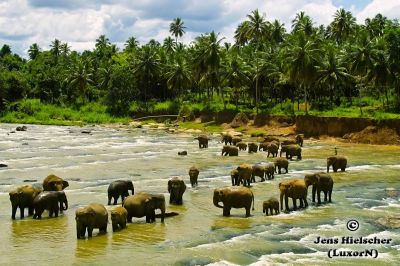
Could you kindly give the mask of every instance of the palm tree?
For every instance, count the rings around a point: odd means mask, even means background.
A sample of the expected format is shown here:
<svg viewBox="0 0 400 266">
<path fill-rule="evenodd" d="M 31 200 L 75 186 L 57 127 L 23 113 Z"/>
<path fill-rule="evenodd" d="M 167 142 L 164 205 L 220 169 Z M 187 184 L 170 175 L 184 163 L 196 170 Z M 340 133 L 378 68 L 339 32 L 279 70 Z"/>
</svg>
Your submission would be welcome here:
<svg viewBox="0 0 400 266">
<path fill-rule="evenodd" d="M 51 43 L 50 47 L 52 48 L 50 50 L 52 54 L 54 57 L 55 63 L 59 62 L 58 61 L 58 58 L 60 54 L 61 48 L 61 44 L 60 40 L 56 39 Z"/>
<path fill-rule="evenodd" d="M 185 32 L 185 28 L 183 20 L 179 17 L 178 17 L 174 19 L 173 20 L 170 24 L 170 30 L 169 28 L 170 33 L 172 33 L 175 37 L 175 42 L 177 43 L 178 36 L 181 37 L 182 37 Z"/>
<path fill-rule="evenodd" d="M 316 69 L 315 67 L 317 64 L 320 51 L 317 47 L 316 43 L 311 39 L 307 39 L 304 32 L 298 32 L 294 44 L 289 43 L 286 55 L 286 59 L 289 64 L 289 74 L 290 78 L 294 84 L 298 83 L 300 88 L 301 86 L 304 90 L 304 94 L 305 108 L 306 114 L 308 114 L 307 101 L 307 97 L 308 89 L 311 85 L 313 80 L 315 77 Z"/>
<path fill-rule="evenodd" d="M 136 50 L 138 48 L 139 44 L 138 40 L 134 37 L 129 37 L 127 41 L 125 43 L 125 47 L 124 51 L 130 52 Z"/>
<path fill-rule="evenodd" d="M 294 32 L 303 31 L 307 36 L 311 36 L 311 35 L 313 31 L 313 23 L 311 19 L 308 15 L 306 15 L 304 11 L 299 12 L 301 13 L 297 13 L 295 17 L 292 21 L 292 31 Z"/>
<path fill-rule="evenodd" d="M 246 44 L 249 40 L 248 31 L 249 33 L 249 25 L 250 25 L 249 21 L 245 21 L 241 23 L 240 23 L 235 31 L 235 35 L 234 37 L 237 45 L 241 45 L 242 46 Z"/>
<path fill-rule="evenodd" d="M 28 50 L 28 54 L 30 59 L 33 60 L 39 55 L 41 50 L 38 44 L 37 43 L 33 43 L 29 48 Z"/>
<path fill-rule="evenodd" d="M 356 19 L 355 19 L 350 11 L 345 11 L 342 7 L 341 9 L 337 10 L 334 16 L 334 20 L 331 24 L 332 37 L 333 36 L 337 44 L 342 44 L 354 30 L 356 23 Z"/>
<path fill-rule="evenodd" d="M 368 18 L 365 21 L 365 27 L 370 34 L 371 38 L 383 36 L 384 30 L 388 22 L 387 18 L 383 16 L 383 15 L 379 13 L 371 20 L 372 19 Z"/>
<path fill-rule="evenodd" d="M 283 42 L 285 33 L 286 33 L 286 30 L 283 23 L 282 25 L 278 20 L 274 20 L 274 21 L 271 26 L 271 37 L 273 41 L 277 44 L 279 44 Z"/>
<path fill-rule="evenodd" d="M 146 103 L 146 109 L 147 107 L 147 91 L 150 87 L 151 81 L 154 80 L 159 73 L 161 68 L 160 61 L 157 54 L 155 49 L 149 45 L 145 45 L 139 53 L 134 64 L 133 69 L 133 73 L 138 76 L 141 81 L 144 91 L 144 100 Z"/>
<path fill-rule="evenodd" d="M 258 9 L 257 9 L 248 14 L 247 16 L 249 23 L 248 27 L 248 31 L 247 33 L 251 40 L 254 44 L 255 45 L 256 69 L 256 73 L 258 73 L 258 57 L 257 53 L 261 44 L 261 40 L 268 27 L 268 23 L 265 21 L 265 17 L 260 15 Z M 258 86 L 258 76 L 256 76 L 255 93 L 256 113 L 258 114 L 259 105 Z"/>
<path fill-rule="evenodd" d="M 341 84 L 346 84 L 352 76 L 346 72 L 347 70 L 342 61 L 337 55 L 334 46 L 330 45 L 325 49 L 326 54 L 326 58 L 320 65 L 316 66 L 318 77 L 318 81 L 321 85 L 325 86 L 329 89 L 330 101 L 331 105 L 333 102 L 333 97 L 335 93 L 334 88 Z"/>
<path fill-rule="evenodd" d="M 165 50 L 169 53 L 170 53 L 174 52 L 175 44 L 173 39 L 169 36 L 168 37 L 164 39 L 163 46 Z"/>
<path fill-rule="evenodd" d="M 69 55 L 71 48 L 68 44 L 69 43 L 64 43 L 60 45 L 60 50 L 62 55 L 65 56 Z"/>
<path fill-rule="evenodd" d="M 165 76 L 167 80 L 167 84 L 168 88 L 172 90 L 176 90 L 177 92 L 178 97 L 182 96 L 183 92 L 182 90 L 189 87 L 191 83 L 191 74 L 187 64 L 183 59 L 181 56 L 178 56 L 173 64 L 169 66 L 167 71 L 165 74 Z"/>
<path fill-rule="evenodd" d="M 80 94 L 83 100 L 83 103 L 85 103 L 87 98 L 87 87 L 89 84 L 93 84 L 93 82 L 92 77 L 93 79 L 92 69 L 89 61 L 85 61 L 81 59 L 75 64 L 72 64 L 69 70 L 68 71 L 68 75 L 65 81 L 68 85 L 69 88 L 79 91 Z"/>
</svg>

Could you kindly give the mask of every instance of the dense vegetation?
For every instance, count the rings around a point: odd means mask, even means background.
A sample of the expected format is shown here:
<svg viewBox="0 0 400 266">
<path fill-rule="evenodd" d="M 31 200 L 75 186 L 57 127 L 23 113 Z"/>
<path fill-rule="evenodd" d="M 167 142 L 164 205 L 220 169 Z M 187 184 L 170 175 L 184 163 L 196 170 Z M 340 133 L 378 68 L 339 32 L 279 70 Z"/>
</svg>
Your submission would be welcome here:
<svg viewBox="0 0 400 266">
<path fill-rule="evenodd" d="M 383 112 L 400 113 L 400 28 L 397 20 L 391 20 L 379 14 L 359 25 L 350 12 L 340 9 L 335 14 L 331 24 L 318 26 L 303 12 L 298 13 L 292 23 L 290 32 L 286 31 L 284 25 L 278 21 L 268 22 L 257 9 L 250 13 L 245 20 L 236 28 L 234 44 L 224 42 L 224 38 L 215 32 L 201 34 L 189 46 L 178 41 L 185 32 L 184 22 L 178 17 L 170 23 L 171 37 L 167 37 L 162 43 L 152 40 L 141 46 L 134 36 L 126 41 L 125 48 L 121 51 L 102 34 L 97 40 L 94 50 L 79 53 L 71 50 L 69 45 L 56 39 L 50 44 L 50 50 L 43 51 L 35 42 L 29 47 L 27 60 L 13 53 L 10 46 L 4 44 L 0 51 L 0 110 L 4 121 L 12 121 L 12 117 L 31 115 L 42 112 L 43 119 L 78 120 L 69 112 L 55 111 L 55 106 L 78 112 L 90 109 L 120 117 L 140 113 L 165 112 L 177 113 L 182 108 L 214 111 L 225 109 L 292 114 L 299 111 L 316 113 L 337 112 L 340 116 L 342 108 L 361 115 L 370 109 L 361 107 L 368 105 L 373 112 Z"/>
</svg>

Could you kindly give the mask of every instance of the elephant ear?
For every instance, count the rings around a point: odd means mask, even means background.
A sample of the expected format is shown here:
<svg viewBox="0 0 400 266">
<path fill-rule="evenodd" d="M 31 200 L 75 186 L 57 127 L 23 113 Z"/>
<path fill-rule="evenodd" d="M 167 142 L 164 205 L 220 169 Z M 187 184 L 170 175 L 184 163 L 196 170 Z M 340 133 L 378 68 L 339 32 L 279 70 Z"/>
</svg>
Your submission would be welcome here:
<svg viewBox="0 0 400 266">
<path fill-rule="evenodd" d="M 62 182 L 63 184 L 63 189 L 64 189 L 69 186 L 69 185 L 68 181 L 63 180 Z"/>
<path fill-rule="evenodd" d="M 179 191 L 183 194 L 185 192 L 186 188 L 186 186 L 183 180 L 181 180 L 181 191 Z"/>
</svg>

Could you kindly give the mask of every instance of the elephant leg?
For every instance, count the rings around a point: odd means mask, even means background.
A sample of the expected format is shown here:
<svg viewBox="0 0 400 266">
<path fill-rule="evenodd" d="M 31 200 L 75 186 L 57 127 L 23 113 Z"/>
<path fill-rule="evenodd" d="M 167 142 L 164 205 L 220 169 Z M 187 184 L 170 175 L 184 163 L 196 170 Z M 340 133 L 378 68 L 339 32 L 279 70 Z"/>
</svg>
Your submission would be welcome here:
<svg viewBox="0 0 400 266">
<path fill-rule="evenodd" d="M 132 223 L 132 217 L 133 216 L 129 215 L 129 212 L 127 216 L 127 221 L 128 223 Z"/>
<path fill-rule="evenodd" d="M 288 213 L 289 212 L 288 201 L 288 197 L 289 196 L 285 195 L 285 209 Z"/>
<path fill-rule="evenodd" d="M 230 216 L 230 207 L 226 207 L 224 203 L 223 214 L 223 216 Z"/>
<path fill-rule="evenodd" d="M 58 217 L 59 211 L 59 210 L 57 207 L 54 211 L 55 217 Z"/>
<path fill-rule="evenodd" d="M 294 209 L 295 210 L 297 210 L 296 199 L 294 198 L 292 198 Z"/>
<path fill-rule="evenodd" d="M 321 192 L 321 190 L 319 187 L 317 190 L 318 204 L 321 204 L 321 194 L 320 196 Z"/>
<path fill-rule="evenodd" d="M 334 167 L 333 166 L 333 171 L 336 172 L 337 172 L 338 168 Z"/>
<path fill-rule="evenodd" d="M 280 213 L 279 208 L 276 208 L 275 211 L 275 215 L 278 215 Z"/>
<path fill-rule="evenodd" d="M 269 209 L 271 216 L 273 216 L 273 208 L 272 205 Z"/>
<path fill-rule="evenodd" d="M 316 191 L 316 187 L 314 184 L 312 187 L 312 201 L 314 204 L 315 200 Z"/>
<path fill-rule="evenodd" d="M 113 223 L 112 226 L 113 233 L 114 232 L 116 232 L 118 228 L 118 225 Z"/>
<path fill-rule="evenodd" d="M 109 193 L 108 198 L 108 205 L 111 205 L 111 201 L 112 197 Z"/>
<path fill-rule="evenodd" d="M 32 206 L 28 208 L 28 213 L 30 215 L 28 216 L 33 215 L 34 211 L 34 209 Z"/>
<path fill-rule="evenodd" d="M 331 198 L 332 190 L 331 188 L 328 192 L 329 194 L 329 202 L 331 202 Z"/>
<path fill-rule="evenodd" d="M 304 203 L 306 209 L 308 206 L 307 197 L 305 196 L 303 200 L 304 200 Z"/>
<path fill-rule="evenodd" d="M 12 208 L 12 219 L 15 220 L 16 218 L 15 217 L 18 207 L 17 205 L 13 205 Z"/>
<path fill-rule="evenodd" d="M 125 195 L 121 195 L 121 201 L 123 202 L 125 198 Z"/>
<path fill-rule="evenodd" d="M 299 205 L 300 208 L 303 208 L 304 206 L 303 199 L 300 198 L 299 201 L 300 204 Z"/>
<path fill-rule="evenodd" d="M 281 174 L 281 167 L 278 168 L 278 173 Z"/>
<path fill-rule="evenodd" d="M 252 206 L 248 206 L 247 208 L 246 206 L 246 217 L 250 217 L 251 215 L 250 211 L 251 207 Z"/>
<path fill-rule="evenodd" d="M 345 171 L 345 167 L 341 168 L 341 171 L 344 172 Z"/>
<path fill-rule="evenodd" d="M 20 218 L 23 219 L 24 219 L 24 208 L 22 207 L 20 207 Z"/>
<path fill-rule="evenodd" d="M 49 210 L 49 217 L 53 217 L 54 210 L 51 208 Z"/>
<path fill-rule="evenodd" d="M 87 228 L 88 233 L 88 237 L 92 237 L 93 230 L 93 226 L 91 225 L 90 224 Z"/>
<path fill-rule="evenodd" d="M 114 197 L 114 201 L 113 205 L 117 205 L 117 203 L 119 195 L 114 195 L 113 199 Z"/>
</svg>

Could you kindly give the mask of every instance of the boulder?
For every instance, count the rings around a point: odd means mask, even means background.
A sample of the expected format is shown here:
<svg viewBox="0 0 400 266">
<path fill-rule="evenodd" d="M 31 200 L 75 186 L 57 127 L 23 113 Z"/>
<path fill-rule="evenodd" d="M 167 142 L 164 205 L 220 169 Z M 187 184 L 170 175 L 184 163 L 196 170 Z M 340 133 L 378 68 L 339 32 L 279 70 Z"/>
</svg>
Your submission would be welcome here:
<svg viewBox="0 0 400 266">
<path fill-rule="evenodd" d="M 249 120 L 245 113 L 238 113 L 234 118 L 230 124 L 232 128 L 237 128 L 242 126 L 246 126 L 249 122 Z"/>
<path fill-rule="evenodd" d="M 387 228 L 395 229 L 396 228 L 400 228 L 400 215 L 391 215 L 389 216 L 383 217 L 376 220 L 377 223 Z"/>
</svg>

